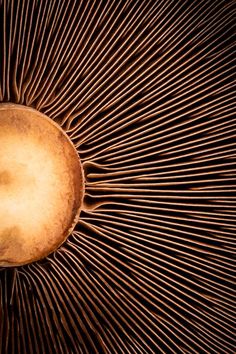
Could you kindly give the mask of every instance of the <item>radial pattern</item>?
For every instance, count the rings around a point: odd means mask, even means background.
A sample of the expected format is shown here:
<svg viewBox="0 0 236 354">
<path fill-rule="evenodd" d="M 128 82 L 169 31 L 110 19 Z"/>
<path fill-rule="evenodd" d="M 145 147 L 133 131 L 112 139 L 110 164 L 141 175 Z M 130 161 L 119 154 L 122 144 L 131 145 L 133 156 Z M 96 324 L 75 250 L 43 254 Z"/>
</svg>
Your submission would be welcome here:
<svg viewBox="0 0 236 354">
<path fill-rule="evenodd" d="M 42 261 L 18 268 L 0 269 L 0 353 L 112 353 L 218 353 L 233 354 L 236 350 L 235 325 L 235 240 L 236 220 L 235 67 L 235 1 L 217 0 L 174 1 L 166 0 L 106 0 L 41 0 L 0 0 L 0 101 L 20 104 L 35 108 L 60 124 L 74 144 L 82 161 L 86 182 L 85 196 L 80 219 L 73 233 L 59 249 Z"/>
</svg>

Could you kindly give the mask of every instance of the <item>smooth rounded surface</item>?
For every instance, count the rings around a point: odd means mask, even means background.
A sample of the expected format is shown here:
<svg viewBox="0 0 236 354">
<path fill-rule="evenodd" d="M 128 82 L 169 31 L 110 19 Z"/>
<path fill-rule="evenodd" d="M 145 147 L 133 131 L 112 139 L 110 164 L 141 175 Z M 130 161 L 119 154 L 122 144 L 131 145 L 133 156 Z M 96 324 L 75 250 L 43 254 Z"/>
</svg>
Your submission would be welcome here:
<svg viewBox="0 0 236 354">
<path fill-rule="evenodd" d="M 83 174 L 80 161 L 77 152 L 69 139 L 62 129 L 50 119 L 36 110 L 19 105 L 9 104 L 0 104 L 0 266 L 14 266 L 26 264 L 43 258 L 59 247 L 71 232 L 78 219 L 82 202 L 84 190 Z"/>
</svg>

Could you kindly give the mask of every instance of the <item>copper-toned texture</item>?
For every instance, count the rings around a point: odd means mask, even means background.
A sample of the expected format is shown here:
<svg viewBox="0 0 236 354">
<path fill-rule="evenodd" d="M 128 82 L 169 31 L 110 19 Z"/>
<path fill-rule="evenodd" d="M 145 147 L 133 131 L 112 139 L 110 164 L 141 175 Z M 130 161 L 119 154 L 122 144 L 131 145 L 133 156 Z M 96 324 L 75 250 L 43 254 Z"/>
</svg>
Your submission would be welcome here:
<svg viewBox="0 0 236 354">
<path fill-rule="evenodd" d="M 51 120 L 41 113 L 33 109 L 21 105 L 5 104 L 0 104 L 0 238 L 0 266 L 11 266 L 22 265 L 43 258 L 56 249 L 62 244 L 73 229 L 78 220 L 83 197 L 83 177 L 80 162 L 76 150 L 62 129 Z"/>
<path fill-rule="evenodd" d="M 235 324 L 235 251 L 236 209 L 235 30 L 236 4 L 234 0 L 130 0 L 124 1 L 78 0 L 0 0 L 0 101 L 16 103 L 34 108 L 58 123 L 67 134 L 76 148 L 81 160 L 85 177 L 85 196 L 79 220 L 73 232 L 59 249 L 42 261 L 16 268 L 0 269 L 0 287 L 0 353 L 47 353 L 116 354 L 203 353 L 232 354 L 236 352 Z"/>
</svg>

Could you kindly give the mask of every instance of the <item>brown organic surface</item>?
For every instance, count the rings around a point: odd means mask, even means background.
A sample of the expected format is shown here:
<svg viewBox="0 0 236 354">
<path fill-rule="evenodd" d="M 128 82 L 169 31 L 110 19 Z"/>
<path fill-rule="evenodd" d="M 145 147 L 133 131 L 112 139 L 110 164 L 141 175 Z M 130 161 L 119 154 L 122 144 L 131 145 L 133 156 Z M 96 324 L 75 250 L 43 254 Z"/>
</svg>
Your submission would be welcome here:
<svg viewBox="0 0 236 354">
<path fill-rule="evenodd" d="M 73 146 L 62 130 L 54 123 L 41 113 L 25 106 L 9 104 L 0 104 L 0 232 L 0 266 L 22 265 L 43 258 L 56 249 L 66 238 L 78 219 L 83 196 L 83 182 L 80 162 L 77 154 Z"/>
<path fill-rule="evenodd" d="M 235 86 L 236 51 L 235 0 L 0 0 L 0 102 L 11 102 L 34 108 L 56 122 L 68 136 L 79 154 L 84 175 L 85 191 L 79 219 L 70 236 L 57 250 L 41 260 L 20 267 L 0 268 L 0 354 L 236 354 L 235 322 L 236 232 L 236 131 Z M 1 176 L 2 182 L 7 180 L 6 174 Z"/>
</svg>

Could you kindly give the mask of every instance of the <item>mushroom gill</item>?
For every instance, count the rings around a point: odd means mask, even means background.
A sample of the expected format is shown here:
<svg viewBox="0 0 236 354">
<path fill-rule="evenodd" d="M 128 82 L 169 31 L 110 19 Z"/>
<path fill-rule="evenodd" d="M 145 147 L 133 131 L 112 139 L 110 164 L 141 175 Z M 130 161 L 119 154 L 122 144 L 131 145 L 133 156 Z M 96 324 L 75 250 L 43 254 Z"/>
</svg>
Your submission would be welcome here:
<svg viewBox="0 0 236 354">
<path fill-rule="evenodd" d="M 235 238 L 236 222 L 235 69 L 235 1 L 217 0 L 172 1 L 168 0 L 90 0 L 86 1 L 68 0 L 0 0 L 0 103 L 29 107 L 48 117 L 61 128 L 73 144 L 80 158 L 85 180 L 85 193 L 78 222 L 68 238 L 57 250 L 41 260 L 17 267 L 0 267 L 0 353 L 112 353 L 236 353 L 235 325 Z M 26 231 L 34 236 L 35 227 Z"/>
</svg>

